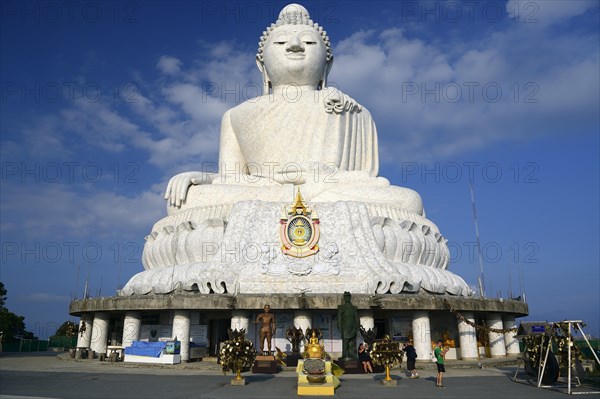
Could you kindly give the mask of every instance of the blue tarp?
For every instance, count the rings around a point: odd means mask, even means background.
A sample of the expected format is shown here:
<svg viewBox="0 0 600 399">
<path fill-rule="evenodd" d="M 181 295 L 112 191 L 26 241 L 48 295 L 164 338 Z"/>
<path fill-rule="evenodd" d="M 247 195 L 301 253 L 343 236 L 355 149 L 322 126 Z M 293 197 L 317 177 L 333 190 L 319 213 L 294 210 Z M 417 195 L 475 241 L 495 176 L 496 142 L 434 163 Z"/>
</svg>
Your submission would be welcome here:
<svg viewBox="0 0 600 399">
<path fill-rule="evenodd" d="M 153 342 L 133 341 L 132 346 L 124 348 L 124 352 L 125 354 L 141 356 L 145 356 L 154 357 L 158 358 L 167 345 L 166 342 Z"/>
</svg>

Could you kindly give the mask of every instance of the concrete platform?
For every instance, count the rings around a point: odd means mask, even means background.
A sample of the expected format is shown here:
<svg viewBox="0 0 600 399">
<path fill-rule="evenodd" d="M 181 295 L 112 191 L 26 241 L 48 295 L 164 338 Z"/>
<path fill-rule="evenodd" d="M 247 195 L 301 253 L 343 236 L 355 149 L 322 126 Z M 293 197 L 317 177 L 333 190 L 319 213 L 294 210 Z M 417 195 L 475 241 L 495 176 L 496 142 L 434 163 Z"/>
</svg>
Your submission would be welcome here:
<svg viewBox="0 0 600 399">
<path fill-rule="evenodd" d="M 201 310 L 252 310 L 261 309 L 265 302 L 265 295 L 241 294 L 237 295 L 217 294 L 200 294 L 180 292 L 167 295 L 157 295 L 97 298 L 71 301 L 69 313 L 75 317 L 88 312 L 140 310 L 167 310 L 178 309 Z M 413 311 L 418 310 L 442 310 L 446 309 L 444 301 L 447 300 L 453 308 L 460 311 L 481 312 L 495 312 L 512 314 L 517 317 L 528 315 L 528 306 L 525 302 L 510 300 L 470 298 L 444 295 L 400 294 L 372 295 L 353 294 L 352 303 L 360 309 L 397 310 Z M 319 310 L 335 310 L 342 301 L 342 294 L 308 294 L 304 295 L 284 294 L 268 294 L 268 300 L 271 308 L 275 310 L 312 309 Z"/>
</svg>

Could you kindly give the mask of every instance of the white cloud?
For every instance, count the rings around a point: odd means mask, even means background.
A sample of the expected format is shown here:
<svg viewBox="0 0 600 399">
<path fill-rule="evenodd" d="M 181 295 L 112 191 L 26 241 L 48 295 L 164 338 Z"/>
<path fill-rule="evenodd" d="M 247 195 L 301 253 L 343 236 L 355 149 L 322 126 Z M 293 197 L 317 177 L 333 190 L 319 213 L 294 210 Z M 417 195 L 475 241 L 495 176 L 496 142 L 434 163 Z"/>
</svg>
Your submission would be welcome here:
<svg viewBox="0 0 600 399">
<path fill-rule="evenodd" d="M 401 29 L 389 29 L 381 31 L 360 31 L 340 42 L 335 49 L 335 61 L 330 80 L 368 108 L 374 116 L 381 138 L 380 155 L 383 161 L 438 159 L 452 156 L 485 146 L 499 140 L 527 140 L 540 135 L 573 133 L 573 126 L 588 131 L 597 128 L 597 110 L 599 106 L 598 53 L 598 38 L 575 31 L 571 32 L 544 31 L 522 24 L 512 24 L 483 38 L 470 38 L 450 46 L 407 37 Z M 561 20 L 578 15 L 590 6 L 578 4 L 561 15 Z"/>
<path fill-rule="evenodd" d="M 164 89 L 164 93 L 168 101 L 175 104 L 183 109 L 186 114 L 193 119 L 199 121 L 207 121 L 214 122 L 219 121 L 223 113 L 229 108 L 226 103 L 217 98 L 211 96 L 196 85 L 186 83 L 172 85 Z"/>
<path fill-rule="evenodd" d="M 177 75 L 181 70 L 182 62 L 178 59 L 174 57 L 164 55 L 160 57 L 157 67 L 160 71 L 168 75 Z"/>
<path fill-rule="evenodd" d="M 513 0 L 509 0 L 506 5 L 506 9 L 509 17 L 519 22 L 528 23 L 535 27 L 538 23 L 541 26 L 550 25 L 582 14 L 593 7 L 597 6 L 597 1 L 593 0 L 573 0 L 567 1 L 545 0 L 533 0 L 529 1 Z"/>
<path fill-rule="evenodd" d="M 65 184 L 37 183 L 35 187 L 9 184 L 4 185 L 1 201 L 3 233 L 7 239 L 16 234 L 24 234 L 29 238 L 35 240 L 48 238 L 73 236 L 81 238 L 95 238 L 119 235 L 125 237 L 129 234 L 149 231 L 155 221 L 165 216 L 166 203 L 163 198 L 163 192 L 156 189 L 143 191 L 133 196 L 121 195 L 95 187 L 90 191 L 81 185 Z"/>
</svg>

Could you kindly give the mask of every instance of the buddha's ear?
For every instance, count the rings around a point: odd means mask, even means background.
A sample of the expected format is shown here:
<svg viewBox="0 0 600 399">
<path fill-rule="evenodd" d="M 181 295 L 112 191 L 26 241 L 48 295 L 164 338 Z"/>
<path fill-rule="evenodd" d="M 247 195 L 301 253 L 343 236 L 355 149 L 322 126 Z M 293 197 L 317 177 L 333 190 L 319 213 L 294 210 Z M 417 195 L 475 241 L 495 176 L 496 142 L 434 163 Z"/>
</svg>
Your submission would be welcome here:
<svg viewBox="0 0 600 399">
<path fill-rule="evenodd" d="M 258 54 L 256 57 L 256 64 L 261 73 L 265 72 L 264 71 L 264 63 L 259 56 Z"/>
<path fill-rule="evenodd" d="M 330 74 L 329 73 L 332 67 L 334 60 L 333 54 L 330 59 L 327 63 L 326 68 L 326 74 Z"/>
<path fill-rule="evenodd" d="M 332 67 L 333 63 L 333 55 L 330 60 L 326 63 L 326 68 L 324 72 L 324 75 L 321 81 L 321 89 L 323 89 L 327 87 L 327 78 L 330 71 Z"/>
<path fill-rule="evenodd" d="M 256 59 L 256 64 L 260 72 L 263 79 L 263 95 L 266 95 L 270 93 L 270 82 L 264 63 L 264 62 L 257 54 Z"/>
</svg>

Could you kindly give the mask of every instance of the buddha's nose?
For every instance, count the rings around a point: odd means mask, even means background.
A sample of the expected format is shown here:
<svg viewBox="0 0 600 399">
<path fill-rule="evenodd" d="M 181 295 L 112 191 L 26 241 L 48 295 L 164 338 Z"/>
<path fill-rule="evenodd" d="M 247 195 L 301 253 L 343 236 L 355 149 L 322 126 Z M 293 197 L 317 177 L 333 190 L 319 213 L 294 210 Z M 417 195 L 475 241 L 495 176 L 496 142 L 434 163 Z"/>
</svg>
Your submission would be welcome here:
<svg viewBox="0 0 600 399">
<path fill-rule="evenodd" d="M 288 42 L 288 45 L 286 49 L 287 51 L 296 52 L 303 52 L 304 48 L 301 41 L 299 37 L 294 35 L 295 36 L 292 36 Z"/>
</svg>

